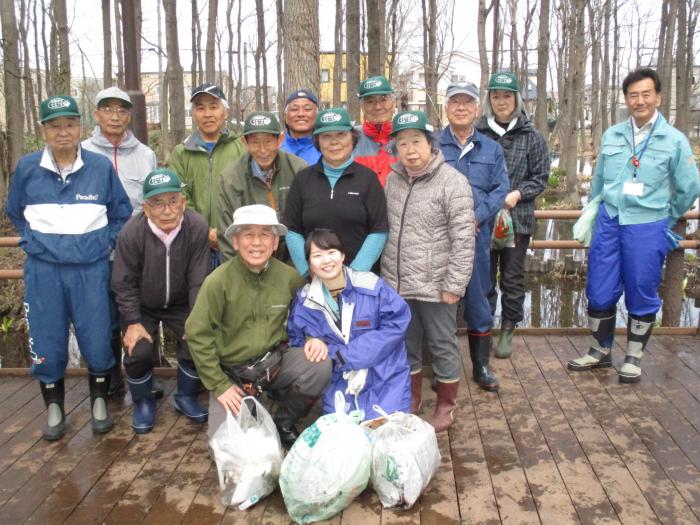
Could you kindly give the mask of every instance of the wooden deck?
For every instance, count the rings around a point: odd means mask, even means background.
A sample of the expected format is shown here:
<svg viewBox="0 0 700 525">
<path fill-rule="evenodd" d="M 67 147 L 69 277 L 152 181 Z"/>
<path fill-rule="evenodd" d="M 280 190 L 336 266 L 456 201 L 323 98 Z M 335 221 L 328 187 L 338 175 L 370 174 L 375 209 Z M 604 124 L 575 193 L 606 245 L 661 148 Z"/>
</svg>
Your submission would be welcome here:
<svg viewBox="0 0 700 525">
<path fill-rule="evenodd" d="M 644 359 L 644 377 L 639 385 L 619 385 L 614 369 L 574 374 L 566 371 L 565 362 L 588 349 L 585 335 L 535 336 L 515 336 L 513 359 L 493 362 L 502 387 L 497 395 L 478 389 L 467 372 L 454 427 L 438 436 L 443 459 L 442 467 L 419 503 L 410 511 L 384 510 L 370 488 L 349 508 L 328 522 L 338 525 L 492 523 L 700 523 L 700 339 L 696 336 L 654 336 Z M 205 426 L 192 423 L 172 409 L 173 377 L 163 378 L 167 396 L 159 405 L 157 424 L 151 435 L 133 436 L 128 394 L 110 402 L 117 423 L 114 431 L 101 437 L 91 435 L 87 381 L 79 376 L 66 378 L 66 407 L 70 431 L 60 442 L 49 443 L 40 439 L 45 412 L 37 384 L 26 377 L 2 376 L 0 385 L 0 523 L 54 523 L 273 524 L 290 523 L 278 491 L 245 513 L 224 508 L 219 502 L 215 468 L 208 457 Z M 466 373 L 471 367 L 465 338 L 460 338 Z M 434 396 L 425 382 L 426 412 L 430 413 Z M 623 358 L 619 346 L 614 352 L 616 366 Z"/>
</svg>

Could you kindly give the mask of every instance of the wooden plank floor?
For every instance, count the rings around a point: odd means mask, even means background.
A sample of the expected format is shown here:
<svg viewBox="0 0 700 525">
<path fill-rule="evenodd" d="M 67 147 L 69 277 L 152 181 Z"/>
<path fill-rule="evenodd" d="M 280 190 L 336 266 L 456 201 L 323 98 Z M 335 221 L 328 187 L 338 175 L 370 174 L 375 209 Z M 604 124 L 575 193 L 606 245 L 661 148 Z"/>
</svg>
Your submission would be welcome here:
<svg viewBox="0 0 700 525">
<path fill-rule="evenodd" d="M 417 505 L 409 511 L 385 510 L 369 488 L 346 511 L 324 523 L 342 525 L 547 523 L 556 524 L 580 523 L 679 524 L 700 523 L 700 338 L 696 336 L 653 336 L 643 362 L 643 380 L 637 385 L 619 385 L 614 369 L 573 374 L 566 370 L 566 361 L 587 351 L 587 337 L 579 335 L 526 335 L 515 336 L 513 358 L 492 362 L 502 387 L 497 394 L 480 390 L 473 381 L 466 338 L 460 337 L 465 379 L 461 385 L 455 425 L 437 437 L 443 458 L 440 470 Z M 92 436 L 86 377 L 66 378 L 67 436 L 51 444 L 40 439 L 45 413 L 37 384 L 26 377 L 1 376 L 0 381 L 0 523 L 75 524 L 109 523 L 200 524 L 290 524 L 279 490 L 245 513 L 224 507 L 219 503 L 216 470 L 207 453 L 206 426 L 193 423 L 173 410 L 174 377 L 163 378 L 166 396 L 159 404 L 157 423 L 153 433 L 135 437 L 130 429 L 131 401 L 125 394 L 109 402 L 117 427 L 105 436 Z M 433 413 L 434 396 L 425 378 L 423 416 Z M 616 367 L 621 365 L 625 337 L 619 337 L 613 354 Z"/>
</svg>

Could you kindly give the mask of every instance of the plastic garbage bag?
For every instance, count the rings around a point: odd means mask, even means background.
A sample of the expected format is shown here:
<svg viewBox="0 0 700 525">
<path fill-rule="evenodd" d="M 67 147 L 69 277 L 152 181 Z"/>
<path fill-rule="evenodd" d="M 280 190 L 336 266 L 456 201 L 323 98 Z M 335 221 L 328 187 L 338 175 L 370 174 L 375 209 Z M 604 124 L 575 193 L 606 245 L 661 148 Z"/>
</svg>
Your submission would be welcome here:
<svg viewBox="0 0 700 525">
<path fill-rule="evenodd" d="M 599 195 L 588 202 L 588 204 L 583 208 L 581 217 L 573 224 L 573 235 L 574 239 L 580 242 L 585 246 L 590 246 L 590 244 L 597 217 L 599 208 L 603 197 Z"/>
<path fill-rule="evenodd" d="M 386 422 L 372 432 L 372 458 L 371 483 L 385 509 L 391 507 L 411 508 L 428 485 L 440 464 L 441 458 L 434 428 L 428 423 L 417 416 L 401 412 L 387 415 L 376 405 L 373 410 L 384 415 Z"/>
<path fill-rule="evenodd" d="M 228 410 L 226 420 L 215 432 L 208 442 L 213 453 L 218 473 L 222 504 L 229 506 L 239 505 L 241 510 L 249 507 L 275 490 L 278 480 L 282 462 L 282 450 L 278 433 L 272 418 L 262 404 L 252 397 L 244 397 L 237 417 Z"/>
<path fill-rule="evenodd" d="M 501 209 L 496 216 L 492 236 L 492 249 L 499 250 L 505 248 L 515 248 L 515 234 L 511 215 L 509 211 L 505 209 Z"/>
<path fill-rule="evenodd" d="M 322 416 L 302 433 L 286 456 L 282 465 L 280 480 L 280 488 L 290 517 L 297 523 L 309 523 L 330 518 L 348 506 L 367 486 L 370 476 L 371 446 L 367 432 L 359 426 L 356 419 L 345 413 L 345 400 L 342 392 L 338 391 L 335 395 L 336 412 Z"/>
</svg>

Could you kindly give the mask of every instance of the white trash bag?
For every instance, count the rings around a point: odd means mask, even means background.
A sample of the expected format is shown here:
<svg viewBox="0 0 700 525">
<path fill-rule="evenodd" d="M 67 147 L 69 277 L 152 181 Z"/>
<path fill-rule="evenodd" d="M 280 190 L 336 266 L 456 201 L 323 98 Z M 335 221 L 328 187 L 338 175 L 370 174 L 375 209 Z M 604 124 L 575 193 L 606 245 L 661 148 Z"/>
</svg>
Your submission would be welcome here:
<svg viewBox="0 0 700 525">
<path fill-rule="evenodd" d="M 272 418 L 263 405 L 253 397 L 244 397 L 239 412 L 235 417 L 228 409 L 225 422 L 221 424 L 209 441 L 209 446 L 213 453 L 218 473 L 222 504 L 229 506 L 239 506 L 240 511 L 246 509 L 275 490 L 278 481 L 282 460 L 282 450 L 278 433 Z"/>
<path fill-rule="evenodd" d="M 411 508 L 428 485 L 440 464 L 441 458 L 434 428 L 428 423 L 415 415 L 399 412 L 388 415 L 379 407 L 375 405 L 374 410 L 386 417 L 386 422 L 372 431 L 372 459 L 371 482 L 384 508 L 392 507 Z"/>
<path fill-rule="evenodd" d="M 335 395 L 336 412 L 322 416 L 302 433 L 286 456 L 282 465 L 280 480 L 280 488 L 290 517 L 297 523 L 309 523 L 330 518 L 348 506 L 367 486 L 370 476 L 371 445 L 367 432 L 358 425 L 358 420 L 345 413 L 345 400 L 342 392 L 338 391 Z"/>
</svg>

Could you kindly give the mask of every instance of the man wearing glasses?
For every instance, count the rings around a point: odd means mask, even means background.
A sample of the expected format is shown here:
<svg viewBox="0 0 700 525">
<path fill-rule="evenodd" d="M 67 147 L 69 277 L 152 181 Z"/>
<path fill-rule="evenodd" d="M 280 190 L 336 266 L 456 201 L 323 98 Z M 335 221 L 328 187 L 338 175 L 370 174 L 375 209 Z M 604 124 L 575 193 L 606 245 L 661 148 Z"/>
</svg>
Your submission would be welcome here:
<svg viewBox="0 0 700 525">
<path fill-rule="evenodd" d="M 160 322 L 169 327 L 178 338 L 177 358 L 178 362 L 177 379 L 176 408 L 195 422 L 207 421 L 208 411 L 197 403 L 197 397 L 201 384 L 184 338 L 184 325 L 209 267 L 208 225 L 201 215 L 188 208 L 180 180 L 173 170 L 161 168 L 150 172 L 143 183 L 143 214 L 136 215 L 124 226 L 117 243 L 112 280 L 124 332 L 123 342 L 126 353 L 124 363 L 128 382 L 134 404 L 132 424 L 135 434 L 147 433 L 152 430 L 155 418 L 155 398 L 152 391 L 153 377 L 153 360 L 152 347 Z"/>
<path fill-rule="evenodd" d="M 142 188 L 146 175 L 157 167 L 156 155 L 150 148 L 139 141 L 128 127 L 131 121 L 131 110 L 133 105 L 128 94 L 117 87 L 110 87 L 99 92 L 96 97 L 96 108 L 93 114 L 96 124 L 91 136 L 82 142 L 81 146 L 85 149 L 106 156 L 112 163 L 134 209 L 134 214 L 142 210 Z M 116 364 L 112 372 L 110 383 L 110 394 L 116 391 L 123 383 L 121 371 L 122 351 L 117 310 L 112 297 L 112 340 L 111 345 Z M 162 397 L 162 388 L 158 391 Z"/>
<path fill-rule="evenodd" d="M 111 163 L 102 156 L 80 149 L 80 114 L 75 99 L 58 94 L 45 100 L 40 104 L 40 121 L 46 144 L 44 150 L 28 154 L 20 159 L 13 175 L 7 202 L 6 213 L 21 236 L 20 245 L 27 255 L 24 265 L 25 311 L 28 328 L 32 376 L 38 379 L 47 409 L 47 421 L 42 434 L 46 440 L 59 440 L 66 432 L 64 408 L 64 374 L 68 359 L 68 343 L 69 323 L 73 324 L 80 351 L 88 365 L 93 433 L 104 433 L 112 430 L 113 422 L 107 410 L 106 398 L 114 360 L 110 347 L 109 276 L 109 257 L 121 228 L 131 215 L 132 207 Z"/>
<path fill-rule="evenodd" d="M 395 98 L 394 91 L 386 78 L 382 76 L 375 76 L 364 80 L 360 85 L 358 93 L 361 103 L 364 119 L 363 125 L 355 127 L 360 137 L 354 149 L 355 161 L 373 170 L 377 175 L 381 184 L 385 185 L 386 179 L 391 170 L 391 164 L 396 161 L 396 157 L 392 156 L 393 142 L 391 138 L 392 126 L 392 120 L 395 110 Z"/>
</svg>

